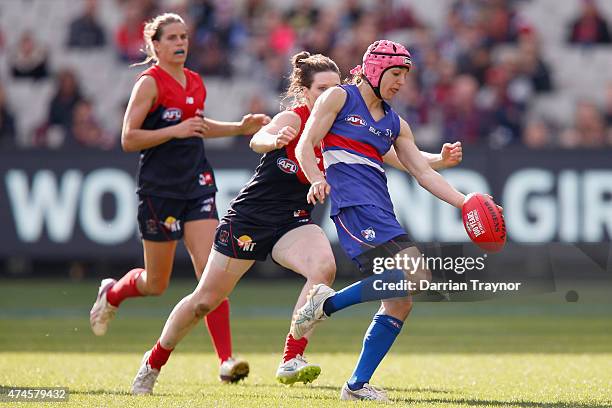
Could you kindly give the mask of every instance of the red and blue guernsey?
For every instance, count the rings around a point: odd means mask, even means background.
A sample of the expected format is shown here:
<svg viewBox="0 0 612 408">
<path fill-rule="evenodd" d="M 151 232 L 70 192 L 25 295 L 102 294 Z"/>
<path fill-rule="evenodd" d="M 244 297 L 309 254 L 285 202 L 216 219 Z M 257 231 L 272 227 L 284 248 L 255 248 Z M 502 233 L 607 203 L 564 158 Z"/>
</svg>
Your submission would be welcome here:
<svg viewBox="0 0 612 408">
<path fill-rule="evenodd" d="M 329 132 L 323 140 L 323 155 L 327 181 L 332 186 L 331 195 L 331 215 L 336 215 L 341 208 L 359 205 L 374 205 L 392 212 L 393 207 L 388 191 L 382 156 L 387 153 L 397 138 L 400 128 L 399 116 L 383 101 L 385 116 L 378 121 L 373 119 L 356 85 L 341 85 L 347 94 L 345 104 L 337 116 Z"/>
<path fill-rule="evenodd" d="M 327 181 L 330 185 L 331 210 L 330 214 L 336 226 L 340 243 L 350 257 L 354 258 L 364 252 L 405 233 L 395 218 L 392 202 L 389 193 L 382 158 L 389 150 L 399 135 L 400 127 L 400 118 L 386 102 L 382 101 L 385 114 L 379 121 L 373 119 L 356 85 L 341 85 L 347 94 L 346 101 L 322 143 L 323 155 Z"/>
</svg>

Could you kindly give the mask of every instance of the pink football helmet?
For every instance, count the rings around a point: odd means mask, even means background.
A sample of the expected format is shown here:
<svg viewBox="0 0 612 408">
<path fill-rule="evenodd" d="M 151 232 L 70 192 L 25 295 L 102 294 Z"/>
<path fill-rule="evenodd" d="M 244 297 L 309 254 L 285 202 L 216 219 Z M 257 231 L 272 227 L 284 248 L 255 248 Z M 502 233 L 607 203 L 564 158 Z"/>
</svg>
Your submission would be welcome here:
<svg viewBox="0 0 612 408">
<path fill-rule="evenodd" d="M 376 95 L 380 98 L 380 81 L 385 71 L 394 67 L 403 67 L 410 70 L 412 64 L 410 52 L 401 44 L 388 40 L 379 40 L 369 46 L 363 57 L 363 64 L 350 72 L 352 73 L 361 73 L 372 87 Z"/>
</svg>

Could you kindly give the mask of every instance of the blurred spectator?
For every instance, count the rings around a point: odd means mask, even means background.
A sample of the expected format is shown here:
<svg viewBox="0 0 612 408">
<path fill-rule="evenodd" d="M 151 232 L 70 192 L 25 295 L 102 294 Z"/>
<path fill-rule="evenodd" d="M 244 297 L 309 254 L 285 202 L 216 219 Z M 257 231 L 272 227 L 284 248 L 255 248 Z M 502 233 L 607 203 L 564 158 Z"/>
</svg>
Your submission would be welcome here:
<svg viewBox="0 0 612 408">
<path fill-rule="evenodd" d="M 477 143 L 485 136 L 489 133 L 488 113 L 477 105 L 478 84 L 475 78 L 467 75 L 460 75 L 454 81 L 451 94 L 447 102 L 443 107 L 443 123 L 442 138 L 444 142 L 449 142 L 460 141 L 467 144 Z"/>
<path fill-rule="evenodd" d="M 74 72 L 69 69 L 64 69 L 57 73 L 56 84 L 57 90 L 50 103 L 47 125 L 59 125 L 65 132 L 72 126 L 74 109 L 77 104 L 82 98 L 81 90 Z"/>
<path fill-rule="evenodd" d="M 291 50 L 292 50 L 296 39 L 296 35 L 293 29 L 283 18 L 279 10 L 270 10 L 270 12 L 266 15 L 265 28 L 268 34 L 268 44 L 275 53 L 285 56 Z"/>
<path fill-rule="evenodd" d="M 97 9 L 97 0 L 86 0 L 84 4 L 84 13 L 71 22 L 70 25 L 67 46 L 73 48 L 79 48 L 84 49 L 104 47 L 106 44 L 106 39 L 105 32 L 101 24 L 98 22 L 96 13 Z"/>
<path fill-rule="evenodd" d="M 582 10 L 580 16 L 571 23 L 571 30 L 569 35 L 568 42 L 575 44 L 589 45 L 590 44 L 610 44 L 611 38 L 607 23 L 597 7 L 596 0 L 582 0 Z"/>
<path fill-rule="evenodd" d="M 533 89 L 537 93 L 553 91 L 553 85 L 550 70 L 547 63 L 543 60 L 537 39 L 534 34 L 525 34 L 520 37 L 519 44 L 519 52 L 520 56 L 519 65 L 519 71 L 529 79 Z"/>
<path fill-rule="evenodd" d="M 587 101 L 582 101 L 577 104 L 575 115 L 573 127 L 562 132 L 560 140 L 560 146 L 567 148 L 602 148 L 609 144 L 604 118 L 597 106 L 593 102 Z"/>
<path fill-rule="evenodd" d="M 351 28 L 361 19 L 365 12 L 360 0 L 344 0 L 344 2 L 342 5 L 342 13 L 340 21 L 343 28 Z"/>
<path fill-rule="evenodd" d="M 68 146 L 83 147 L 92 148 L 96 148 L 104 150 L 109 150 L 116 146 L 116 140 L 111 134 L 107 132 L 101 127 L 99 122 L 95 117 L 92 103 L 84 98 L 78 101 L 74 107 L 72 121 L 69 131 L 69 136 L 63 145 Z"/>
<path fill-rule="evenodd" d="M 383 0 L 378 2 L 379 4 L 376 9 L 380 13 L 379 26 L 379 30 L 384 34 L 397 30 L 411 29 L 423 27 L 423 25 L 414 13 L 410 6 L 402 1 L 392 0 Z"/>
<path fill-rule="evenodd" d="M 192 62 L 192 68 L 205 77 L 210 76 L 231 77 L 232 73 L 231 65 L 229 59 L 229 55 L 220 43 L 220 41 L 216 35 L 211 35 L 205 43 L 192 49 L 190 53 L 190 59 Z"/>
<path fill-rule="evenodd" d="M 2 83 L 0 83 L 0 147 L 4 148 L 8 148 L 16 146 L 17 132 L 16 133 L 15 118 L 7 106 L 6 95 Z"/>
<path fill-rule="evenodd" d="M 287 20 L 298 35 L 302 35 L 311 27 L 317 24 L 319 18 L 320 12 L 319 8 L 316 7 L 313 0 L 302 0 L 296 1 L 287 14 Z"/>
<path fill-rule="evenodd" d="M 496 125 L 491 131 L 489 143 L 492 147 L 500 148 L 509 143 L 519 140 L 521 135 L 529 100 L 533 94 L 531 83 L 528 78 L 520 75 L 519 68 L 520 58 L 515 49 L 508 49 L 506 53 L 501 56 L 500 63 L 492 67 L 487 73 L 487 82 L 482 92 L 483 98 L 483 107 L 492 114 L 491 118 Z"/>
<path fill-rule="evenodd" d="M 611 128 L 612 131 L 612 81 L 607 84 L 604 102 L 604 112 L 606 124 L 606 126 Z"/>
<path fill-rule="evenodd" d="M 22 33 L 16 48 L 11 56 L 11 70 L 13 77 L 18 78 L 45 79 L 48 75 L 48 70 L 47 65 L 48 57 L 46 49 L 36 41 L 32 33 L 28 31 Z"/>
<path fill-rule="evenodd" d="M 124 15 L 124 20 L 119 26 L 115 34 L 115 40 L 119 56 L 121 60 L 130 63 L 134 63 L 139 62 L 144 59 L 144 53 L 140 50 L 144 49 L 144 41 L 143 32 L 146 16 L 136 0 L 131 0 L 125 4 Z"/>
<path fill-rule="evenodd" d="M 550 127 L 544 120 L 538 119 L 532 119 L 526 123 L 522 139 L 523 143 L 527 148 L 536 149 L 547 148 L 552 146 L 552 135 Z"/>
</svg>

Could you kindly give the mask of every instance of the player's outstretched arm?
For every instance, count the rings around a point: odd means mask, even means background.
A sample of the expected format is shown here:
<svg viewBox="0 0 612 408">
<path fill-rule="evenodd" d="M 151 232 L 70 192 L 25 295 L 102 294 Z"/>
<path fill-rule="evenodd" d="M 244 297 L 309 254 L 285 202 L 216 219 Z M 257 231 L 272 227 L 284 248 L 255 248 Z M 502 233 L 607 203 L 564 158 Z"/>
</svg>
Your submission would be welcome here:
<svg viewBox="0 0 612 408">
<path fill-rule="evenodd" d="M 186 120 L 177 125 L 155 130 L 147 130 L 141 129 L 143 123 L 149 111 L 156 101 L 157 95 L 157 87 L 154 78 L 147 75 L 140 78 L 135 85 L 132 92 L 124 118 L 122 130 L 121 141 L 123 150 L 127 152 L 133 152 L 153 147 L 166 142 L 173 138 L 183 138 L 197 136 L 203 136 L 207 128 L 202 118 L 197 117 Z"/>
<path fill-rule="evenodd" d="M 461 209 L 465 200 L 465 196 L 453 187 L 438 173 L 432 169 L 415 144 L 413 135 L 408 124 L 401 118 L 400 134 L 396 141 L 395 146 L 399 160 L 416 179 L 420 185 L 429 191 L 437 197 L 460 209 Z"/>
<path fill-rule="evenodd" d="M 445 143 L 442 148 L 440 153 L 436 154 L 421 151 L 422 155 L 433 170 L 439 170 L 453 167 L 459 164 L 462 160 L 462 147 L 461 142 L 456 142 L 454 143 Z M 394 147 L 392 146 L 390 150 L 383 157 L 384 163 L 403 171 L 408 171 L 401 163 L 398 158 Z"/>
<path fill-rule="evenodd" d="M 245 115 L 240 122 L 227 122 L 214 120 L 206 117 L 203 122 L 209 127 L 203 137 L 208 138 L 227 137 L 241 135 L 252 135 L 261 129 L 261 127 L 267 125 L 271 121 L 270 117 L 264 114 L 250 114 Z"/>
<path fill-rule="evenodd" d="M 342 107 L 346 99 L 346 91 L 339 87 L 334 87 L 327 90 L 317 99 L 306 124 L 302 135 L 296 147 L 296 157 L 300 166 L 311 185 L 307 198 L 308 202 L 315 204 L 317 200 L 322 204 L 330 191 L 330 187 L 327 183 L 323 174 L 318 167 L 314 151 L 314 147 L 318 145 L 328 132 Z"/>
<path fill-rule="evenodd" d="M 273 150 L 282 148 L 291 142 L 297 135 L 301 126 L 301 120 L 298 114 L 290 110 L 286 110 L 275 115 L 271 122 L 264 126 L 258 131 L 253 136 L 250 141 L 250 148 L 254 151 L 262 154 Z"/>
</svg>

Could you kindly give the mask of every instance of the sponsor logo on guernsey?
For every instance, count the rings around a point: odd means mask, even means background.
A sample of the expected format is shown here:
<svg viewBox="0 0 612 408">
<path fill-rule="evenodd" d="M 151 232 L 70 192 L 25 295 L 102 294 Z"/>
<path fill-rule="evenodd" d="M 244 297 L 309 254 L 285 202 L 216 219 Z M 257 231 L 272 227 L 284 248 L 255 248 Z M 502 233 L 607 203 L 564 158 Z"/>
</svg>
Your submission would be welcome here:
<svg viewBox="0 0 612 408">
<path fill-rule="evenodd" d="M 164 226 L 168 231 L 173 232 L 177 232 L 181 230 L 180 221 L 173 217 L 174 216 L 170 216 L 166 218 L 166 219 L 163 223 Z"/>
<path fill-rule="evenodd" d="M 294 210 L 293 215 L 296 218 L 307 217 L 309 216 L 309 212 L 305 210 L 301 209 L 299 210 Z"/>
<path fill-rule="evenodd" d="M 229 232 L 226 230 L 221 230 L 219 233 L 219 237 L 218 239 L 220 244 L 225 246 L 228 244 L 229 238 Z"/>
<path fill-rule="evenodd" d="M 186 97 L 186 104 L 194 104 L 194 98 L 190 96 Z"/>
<path fill-rule="evenodd" d="M 368 227 L 368 228 L 361 231 L 361 234 L 365 240 L 369 241 L 373 241 L 375 239 L 376 235 L 374 230 L 373 227 Z"/>
<path fill-rule="evenodd" d="M 392 139 L 393 135 L 392 130 L 390 129 L 385 129 L 386 135 L 386 137 Z"/>
<path fill-rule="evenodd" d="M 363 127 L 367 125 L 366 121 L 360 116 L 355 114 L 347 116 L 345 120 L 345 121 L 354 126 L 359 126 Z"/>
<path fill-rule="evenodd" d="M 157 234 L 158 232 L 158 227 L 157 222 L 153 219 L 148 219 L 146 222 L 146 232 L 149 234 Z"/>
<path fill-rule="evenodd" d="M 377 136 L 381 137 L 382 135 L 382 134 L 381 130 L 374 128 L 376 127 L 370 126 L 368 131 L 376 135 Z"/>
<path fill-rule="evenodd" d="M 235 238 L 239 247 L 242 251 L 248 252 L 252 252 L 256 244 L 249 235 L 243 235 L 238 238 Z"/>
<path fill-rule="evenodd" d="M 177 108 L 167 108 L 162 115 L 162 120 L 169 122 L 173 122 L 178 121 L 182 118 L 182 113 L 181 109 Z"/>
<path fill-rule="evenodd" d="M 297 173 L 298 169 L 298 165 L 290 159 L 283 157 L 277 159 L 277 165 L 281 171 L 282 171 L 288 174 L 293 174 Z"/>
<path fill-rule="evenodd" d="M 202 202 L 202 206 L 200 212 L 211 212 L 214 204 L 214 197 L 210 197 L 205 199 Z"/>
<path fill-rule="evenodd" d="M 201 186 L 206 186 L 211 185 L 214 183 L 214 179 L 212 173 L 210 172 L 202 172 L 198 177 L 198 181 Z"/>
</svg>

